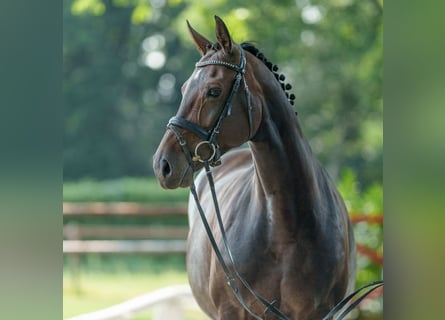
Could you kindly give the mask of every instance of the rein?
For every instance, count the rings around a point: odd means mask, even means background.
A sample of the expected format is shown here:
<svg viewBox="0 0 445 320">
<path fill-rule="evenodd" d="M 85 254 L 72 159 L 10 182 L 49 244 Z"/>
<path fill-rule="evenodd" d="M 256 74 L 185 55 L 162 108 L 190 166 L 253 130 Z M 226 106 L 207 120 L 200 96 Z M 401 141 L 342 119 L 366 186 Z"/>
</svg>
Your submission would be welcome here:
<svg viewBox="0 0 445 320">
<path fill-rule="evenodd" d="M 193 196 L 206 231 L 215 253 L 222 268 L 227 277 L 227 281 L 238 300 L 245 310 L 249 312 L 255 319 L 262 320 L 262 318 L 256 314 L 249 308 L 240 292 L 236 282 L 236 278 L 240 281 L 247 290 L 253 295 L 256 300 L 260 302 L 266 307 L 263 313 L 267 313 L 269 310 L 277 316 L 277 318 L 284 320 L 289 320 L 281 311 L 274 306 L 277 302 L 277 300 L 270 302 L 254 291 L 249 284 L 239 273 L 236 268 L 236 265 L 233 256 L 229 247 L 221 216 L 215 189 L 214 181 L 213 178 L 208 161 L 204 161 L 205 168 L 211 191 L 217 218 L 218 224 L 222 237 L 224 246 L 228 253 L 229 258 L 234 270 L 235 276 L 230 272 L 220 251 L 212 232 L 199 200 L 194 182 L 192 182 L 190 189 Z"/>
<path fill-rule="evenodd" d="M 221 65 L 237 72 L 231 91 L 217 120 L 213 128 L 208 130 L 180 116 L 175 116 L 170 119 L 167 126 L 175 135 L 184 153 L 189 164 L 189 168 L 193 169 L 195 163 L 199 161 L 204 164 L 205 169 L 211 192 L 217 219 L 223 242 L 224 248 L 226 249 L 233 271 L 230 270 L 219 248 L 199 200 L 195 184 L 193 179 L 190 189 L 193 196 L 206 232 L 215 254 L 227 278 L 227 283 L 231 288 L 235 296 L 246 311 L 257 320 L 262 320 L 264 319 L 252 311 L 244 299 L 237 284 L 237 279 L 248 290 L 255 299 L 265 306 L 263 313 L 272 312 L 278 319 L 285 320 L 291 320 L 275 306 L 279 300 L 268 301 L 252 289 L 248 282 L 239 274 L 231 251 L 229 247 L 222 219 L 215 189 L 215 185 L 210 166 L 215 166 L 221 164 L 221 154 L 219 146 L 216 140 L 218 134 L 223 120 L 227 116 L 231 115 L 231 107 L 232 101 L 239 88 L 241 81 L 243 81 L 244 89 L 246 94 L 249 128 L 249 141 L 252 137 L 252 109 L 248 87 L 245 78 L 246 57 L 242 48 L 240 65 L 238 66 L 225 61 L 215 60 L 210 60 L 196 63 L 195 67 L 199 68 L 211 65 Z M 379 287 L 383 285 L 383 281 L 376 281 L 362 287 L 346 297 L 332 309 L 322 320 L 330 320 L 341 311 L 343 312 L 334 319 L 341 320 L 354 308 L 370 293 Z M 184 129 L 200 137 L 203 140 L 197 144 L 193 154 L 189 149 L 183 136 L 178 128 Z M 199 150 L 203 145 L 208 145 L 211 150 L 211 154 L 205 159 L 199 155 Z M 347 307 L 344 306 L 364 289 L 369 289 Z"/>
</svg>

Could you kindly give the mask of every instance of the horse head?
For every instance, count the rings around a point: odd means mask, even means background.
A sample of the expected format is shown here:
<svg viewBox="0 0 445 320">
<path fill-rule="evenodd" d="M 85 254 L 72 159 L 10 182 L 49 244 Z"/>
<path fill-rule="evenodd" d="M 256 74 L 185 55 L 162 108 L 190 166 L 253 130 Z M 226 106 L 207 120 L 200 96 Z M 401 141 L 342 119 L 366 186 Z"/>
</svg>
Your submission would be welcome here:
<svg viewBox="0 0 445 320">
<path fill-rule="evenodd" d="M 217 42 L 213 43 L 193 29 L 187 20 L 189 32 L 201 56 L 192 74 L 182 87 L 182 99 L 177 114 L 168 122 L 167 129 L 153 158 L 153 165 L 154 171 L 162 187 L 173 189 L 179 187 L 188 187 L 192 183 L 193 173 L 202 168 L 204 162 L 208 161 L 212 166 L 220 163 L 220 156 L 232 148 L 239 146 L 252 138 L 259 126 L 261 120 L 260 95 L 255 94 L 257 88 L 254 77 L 250 69 L 246 68 L 248 57 L 242 48 L 233 41 L 225 24 L 219 17 L 215 16 L 216 26 L 215 31 Z"/>
</svg>

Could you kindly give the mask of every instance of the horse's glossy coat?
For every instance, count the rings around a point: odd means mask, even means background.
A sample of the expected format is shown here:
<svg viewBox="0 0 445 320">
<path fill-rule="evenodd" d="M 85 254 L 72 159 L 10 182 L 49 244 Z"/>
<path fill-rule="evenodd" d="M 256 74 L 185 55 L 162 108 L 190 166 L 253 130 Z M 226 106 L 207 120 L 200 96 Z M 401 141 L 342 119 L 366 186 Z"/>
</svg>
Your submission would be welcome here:
<svg viewBox="0 0 445 320">
<path fill-rule="evenodd" d="M 269 301 L 278 300 L 276 305 L 290 320 L 320 319 L 353 288 L 355 279 L 355 246 L 350 222 L 342 199 L 326 172 L 314 157 L 302 133 L 296 116 L 277 80 L 263 62 L 246 51 L 247 64 L 245 77 L 250 90 L 253 120 L 251 124 L 253 135 L 249 142 L 249 148 L 228 152 L 232 148 L 242 145 L 249 139 L 249 127 L 246 109 L 246 98 L 240 87 L 233 101 L 231 115 L 225 118 L 217 139 L 223 153 L 222 164 L 212 170 L 227 237 L 238 271 L 250 284 L 253 289 Z M 199 305 L 213 319 L 252 319 L 236 299 L 215 256 L 192 199 L 189 204 L 190 233 L 188 239 L 187 268 L 193 293 Z M 235 72 L 219 65 L 212 65 L 195 70 L 183 87 L 183 98 L 178 111 L 179 115 L 206 128 L 212 127 L 231 88 Z M 163 188 L 187 187 L 192 183 L 193 175 L 201 166 L 189 164 L 172 131 L 167 130 L 154 157 L 154 170 Z M 232 41 L 225 24 L 216 16 L 216 30 L 217 44 L 213 44 L 189 26 L 192 37 L 202 56 L 201 61 L 220 59 L 239 65 L 241 47 Z M 201 172 L 195 180 L 201 202 L 217 241 L 221 241 L 221 234 L 217 227 L 214 208 L 206 177 Z M 276 319 L 270 312 L 263 314 L 264 307 L 245 290 L 241 289 L 244 298 L 252 309 L 264 319 Z M 201 138 L 182 130 L 189 149 L 193 150 Z"/>
</svg>

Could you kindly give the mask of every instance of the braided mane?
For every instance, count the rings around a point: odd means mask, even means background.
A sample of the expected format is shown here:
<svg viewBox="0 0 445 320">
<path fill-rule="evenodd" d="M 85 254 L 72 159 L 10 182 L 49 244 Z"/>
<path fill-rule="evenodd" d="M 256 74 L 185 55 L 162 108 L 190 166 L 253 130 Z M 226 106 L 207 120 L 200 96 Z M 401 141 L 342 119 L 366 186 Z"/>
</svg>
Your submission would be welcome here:
<svg viewBox="0 0 445 320">
<path fill-rule="evenodd" d="M 289 83 L 285 84 L 284 82 L 285 78 L 284 74 L 281 74 L 277 73 L 278 69 L 278 66 L 274 64 L 267 60 L 263 53 L 258 50 L 254 45 L 248 42 L 243 42 L 242 44 L 241 42 L 241 47 L 255 56 L 265 64 L 268 69 L 272 72 L 279 83 L 280 83 L 281 87 L 285 93 L 291 105 L 294 105 L 295 95 L 292 93 L 286 92 L 289 91 L 292 87 Z"/>
</svg>

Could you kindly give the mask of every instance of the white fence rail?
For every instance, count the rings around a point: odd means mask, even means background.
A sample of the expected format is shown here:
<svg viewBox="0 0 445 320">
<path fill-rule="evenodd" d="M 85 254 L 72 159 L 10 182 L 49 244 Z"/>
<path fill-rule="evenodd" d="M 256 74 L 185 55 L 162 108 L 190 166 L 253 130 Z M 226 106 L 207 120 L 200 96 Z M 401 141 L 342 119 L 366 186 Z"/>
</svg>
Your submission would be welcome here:
<svg viewBox="0 0 445 320">
<path fill-rule="evenodd" d="M 65 320 L 113 320 L 130 319 L 140 313 L 145 311 L 150 308 L 153 308 L 153 320 L 185 320 L 185 309 L 199 309 L 192 295 L 189 285 L 174 285 L 157 290 L 131 299 L 124 302 L 105 309 L 73 317 Z"/>
</svg>

